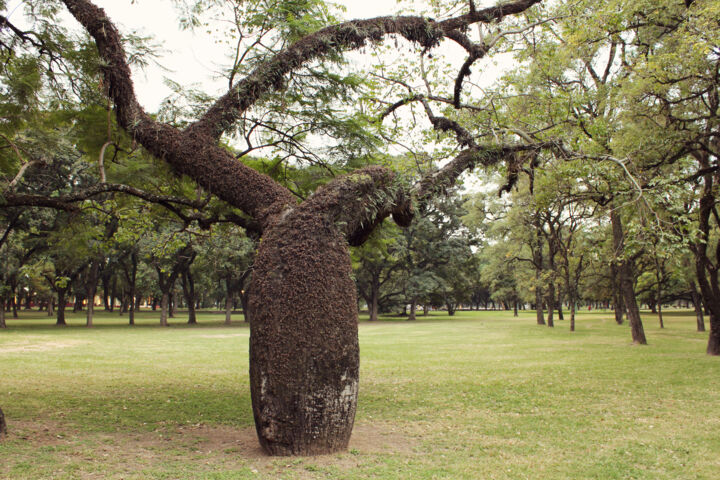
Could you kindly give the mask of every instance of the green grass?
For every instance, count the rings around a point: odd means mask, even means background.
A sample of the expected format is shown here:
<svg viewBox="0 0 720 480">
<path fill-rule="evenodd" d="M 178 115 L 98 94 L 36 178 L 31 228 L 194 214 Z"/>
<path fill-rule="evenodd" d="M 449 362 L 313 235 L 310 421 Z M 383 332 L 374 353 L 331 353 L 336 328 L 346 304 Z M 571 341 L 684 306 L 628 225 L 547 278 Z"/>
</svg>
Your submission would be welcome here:
<svg viewBox="0 0 720 480">
<path fill-rule="evenodd" d="M 361 322 L 361 386 L 356 428 L 347 454 L 300 458 L 267 458 L 260 453 L 254 438 L 248 379 L 248 327 L 240 318 L 230 327 L 222 325 L 223 315 L 201 314 L 198 326 L 185 326 L 180 317 L 171 328 L 160 328 L 155 314 L 142 312 L 134 329 L 125 325 L 126 319 L 103 313 L 97 316 L 95 329 L 84 329 L 82 315 L 70 316 L 68 328 L 55 328 L 50 319 L 36 312 L 8 321 L 9 329 L 0 332 L 0 406 L 5 412 L 11 434 L 0 446 L 0 479 L 68 479 L 89 478 L 160 479 L 328 478 L 339 479 L 716 479 L 720 465 L 720 359 L 705 355 L 706 334 L 696 333 L 692 314 L 670 310 L 663 331 L 652 314 L 643 315 L 650 346 L 631 346 L 629 327 L 616 325 L 607 311 L 580 314 L 576 332 L 569 333 L 567 321 L 559 321 L 554 329 L 534 325 L 534 312 L 523 312 L 516 320 L 510 312 L 459 312 L 453 319 L 440 312 L 414 322 L 388 318 L 376 323 Z"/>
</svg>

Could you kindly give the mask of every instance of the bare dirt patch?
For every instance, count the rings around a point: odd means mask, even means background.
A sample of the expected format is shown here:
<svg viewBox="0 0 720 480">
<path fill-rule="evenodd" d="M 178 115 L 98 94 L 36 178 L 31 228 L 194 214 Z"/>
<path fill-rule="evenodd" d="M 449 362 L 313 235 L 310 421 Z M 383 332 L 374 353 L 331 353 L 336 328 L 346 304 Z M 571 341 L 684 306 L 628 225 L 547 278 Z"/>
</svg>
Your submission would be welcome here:
<svg viewBox="0 0 720 480">
<path fill-rule="evenodd" d="M 74 347 L 88 343 L 80 340 L 67 340 L 65 341 L 51 341 L 36 343 L 12 343 L 4 344 L 0 349 L 0 354 L 5 353 L 39 352 Z"/>
<path fill-rule="evenodd" d="M 51 460 L 53 471 L 62 471 L 69 465 L 73 465 L 74 478 L 83 479 L 98 478 L 100 472 L 103 478 L 141 478 L 141 472 L 172 467 L 185 468 L 190 465 L 196 472 L 210 472 L 244 470 L 260 474 L 264 478 L 274 478 L 291 468 L 296 478 L 317 478 L 315 469 L 331 468 L 348 471 L 359 466 L 370 457 L 377 455 L 411 455 L 419 440 L 405 425 L 388 422 L 379 422 L 355 424 L 348 452 L 312 457 L 270 457 L 259 446 L 254 427 L 217 426 L 201 424 L 194 425 L 162 426 L 153 431 L 121 432 L 79 432 L 71 426 L 54 422 L 17 421 L 10 424 L 8 440 L 18 448 L 17 460 L 32 461 L 34 453 L 40 449 L 53 456 Z M 7 473 L 0 464 L 0 479 Z"/>
</svg>

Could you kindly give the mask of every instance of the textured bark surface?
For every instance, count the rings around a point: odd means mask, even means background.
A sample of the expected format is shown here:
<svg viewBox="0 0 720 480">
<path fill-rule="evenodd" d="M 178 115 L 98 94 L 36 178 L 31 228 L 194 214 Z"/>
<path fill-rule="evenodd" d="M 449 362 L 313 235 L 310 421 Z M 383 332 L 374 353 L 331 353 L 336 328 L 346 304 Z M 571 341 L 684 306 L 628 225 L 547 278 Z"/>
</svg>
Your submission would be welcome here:
<svg viewBox="0 0 720 480">
<path fill-rule="evenodd" d="M 256 428 L 261 445 L 271 455 L 307 455 L 328 453 L 346 449 L 350 437 L 357 403 L 359 362 L 356 289 L 351 277 L 351 263 L 345 239 L 334 223 L 320 213 L 304 205 L 286 213 L 276 224 L 267 228 L 257 253 L 249 308 L 251 317 L 250 366 L 251 392 Z"/>
</svg>

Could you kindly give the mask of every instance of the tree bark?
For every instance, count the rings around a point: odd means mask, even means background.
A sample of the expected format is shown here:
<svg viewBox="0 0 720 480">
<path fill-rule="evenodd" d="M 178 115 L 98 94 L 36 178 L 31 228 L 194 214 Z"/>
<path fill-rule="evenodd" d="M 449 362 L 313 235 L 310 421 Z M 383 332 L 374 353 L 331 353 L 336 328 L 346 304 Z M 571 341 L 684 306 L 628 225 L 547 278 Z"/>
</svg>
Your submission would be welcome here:
<svg viewBox="0 0 720 480">
<path fill-rule="evenodd" d="M 66 324 L 65 314 L 66 302 L 66 296 L 67 288 L 58 288 L 56 289 L 58 301 L 56 316 L 56 326 L 65 326 Z"/>
<path fill-rule="evenodd" d="M 100 266 L 99 261 L 93 261 L 88 272 L 88 276 L 86 286 L 87 296 L 86 325 L 88 327 L 93 327 L 94 305 L 94 300 L 97 287 L 99 268 Z"/>
<path fill-rule="evenodd" d="M 370 302 L 368 303 L 369 315 L 369 321 L 378 321 L 378 311 L 379 305 L 378 305 L 380 285 L 379 284 L 379 279 L 374 278 L 371 284 Z"/>
<path fill-rule="evenodd" d="M 170 296 L 169 292 L 163 292 L 161 299 L 161 303 L 160 326 L 168 326 L 168 313 L 170 300 Z"/>
<path fill-rule="evenodd" d="M 446 300 L 446 306 L 448 313 L 449 316 L 454 316 L 456 312 L 455 304 L 452 301 Z"/>
<path fill-rule="evenodd" d="M 548 313 L 547 318 L 547 326 L 551 328 L 554 327 L 554 307 L 552 299 L 554 295 L 554 287 L 551 286 L 549 289 L 548 296 L 545 300 Z"/>
<path fill-rule="evenodd" d="M 5 311 L 5 297 L 1 296 L 0 297 L 0 328 L 7 328 L 6 324 Z"/>
<path fill-rule="evenodd" d="M 619 275 L 616 263 L 612 262 L 610 267 L 611 269 L 611 286 L 613 298 L 613 307 L 615 320 L 618 325 L 622 325 L 624 322 L 624 312 L 625 310 L 620 283 L 618 280 Z"/>
<path fill-rule="evenodd" d="M 332 224 L 328 224 L 319 214 L 300 210 L 291 212 L 284 219 L 268 228 L 258 249 L 252 281 L 250 304 L 251 323 L 250 354 L 250 373 L 253 410 L 258 437 L 263 448 L 272 455 L 310 455 L 328 453 L 346 449 L 350 437 L 356 409 L 359 368 L 359 350 L 357 336 L 357 308 L 356 289 L 351 277 L 351 263 L 345 240 Z"/>
<path fill-rule="evenodd" d="M 408 321 L 415 321 L 416 319 L 417 302 L 416 298 L 412 298 L 410 304 L 409 314 L 407 320 Z"/>
<path fill-rule="evenodd" d="M 631 332 L 633 343 L 643 345 L 647 343 L 641 318 L 634 291 L 632 271 L 627 259 L 621 258 L 616 260 L 620 281 L 620 285 L 623 300 L 627 309 L 628 318 L 631 328 Z M 624 235 L 621 218 L 616 210 L 610 210 L 611 221 L 613 236 L 613 243 L 616 254 L 621 257 L 625 254 L 624 247 Z"/>
<path fill-rule="evenodd" d="M 225 307 L 225 324 L 230 326 L 233 307 L 233 284 L 232 279 L 229 274 L 225 279 L 226 292 Z"/>
<path fill-rule="evenodd" d="M 698 332 L 705 332 L 705 325 L 703 311 L 702 300 L 700 294 L 698 293 L 696 285 L 694 281 L 690 281 L 690 290 L 695 313 L 696 315 L 696 323 Z"/>
<path fill-rule="evenodd" d="M 190 271 L 188 269 L 181 277 L 183 292 L 187 304 L 188 312 L 188 324 L 197 324 L 196 307 L 196 300 L 194 280 Z"/>
</svg>

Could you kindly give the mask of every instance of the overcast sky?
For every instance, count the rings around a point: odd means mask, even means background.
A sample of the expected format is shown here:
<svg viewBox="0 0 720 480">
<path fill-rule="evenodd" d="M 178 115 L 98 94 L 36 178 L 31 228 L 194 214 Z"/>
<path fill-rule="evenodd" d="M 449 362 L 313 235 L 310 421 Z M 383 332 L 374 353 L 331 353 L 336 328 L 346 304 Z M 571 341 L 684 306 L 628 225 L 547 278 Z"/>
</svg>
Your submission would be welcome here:
<svg viewBox="0 0 720 480">
<path fill-rule="evenodd" d="M 93 0 L 96 4 L 104 8 L 122 32 L 136 31 L 142 35 L 153 36 L 160 48 L 158 63 L 163 67 L 151 66 L 142 71 L 134 68 L 133 77 L 140 103 L 149 111 L 156 111 L 158 106 L 172 91 L 164 84 L 164 76 L 186 86 L 194 84 L 206 93 L 215 96 L 223 93 L 227 90 L 226 80 L 221 77 L 222 67 L 228 65 L 229 49 L 215 43 L 216 38 L 200 29 L 194 32 L 180 30 L 178 23 L 178 15 L 170 0 Z M 373 17 L 398 13 L 398 0 L 333 0 L 337 4 L 344 5 L 347 10 L 344 16 L 348 19 Z M 15 22 L 22 22 L 21 9 L 22 0 L 10 0 L 8 4 L 8 16 Z M 456 55 L 458 63 L 464 61 L 465 52 L 453 52 L 454 44 L 443 49 L 443 55 L 452 60 Z M 58 20 L 69 26 L 77 24 L 66 11 Z M 483 77 L 487 80 L 496 77 L 489 70 L 498 70 L 492 66 L 486 66 Z M 480 0 L 477 5 L 492 5 L 495 0 Z M 422 4 L 423 0 L 417 0 L 416 4 Z"/>
<path fill-rule="evenodd" d="M 227 58 L 228 52 L 213 42 L 213 38 L 200 29 L 196 33 L 179 30 L 177 19 L 177 13 L 169 0 L 118 0 L 96 0 L 95 3 L 104 8 L 121 30 L 126 31 L 134 29 L 142 34 L 154 36 L 164 49 L 163 56 L 158 60 L 168 71 L 157 68 L 149 68 L 142 72 L 138 71 L 134 72 L 134 80 L 139 100 L 148 111 L 153 111 L 162 100 L 171 92 L 163 83 L 163 76 L 173 79 L 184 85 L 195 83 L 202 85 L 202 90 L 210 94 L 224 93 L 226 89 L 225 81 L 218 78 L 219 67 L 228 63 Z M 397 5 L 394 0 L 336 0 L 336 3 L 345 5 L 347 9 L 346 18 L 365 18 L 396 13 Z"/>
</svg>

